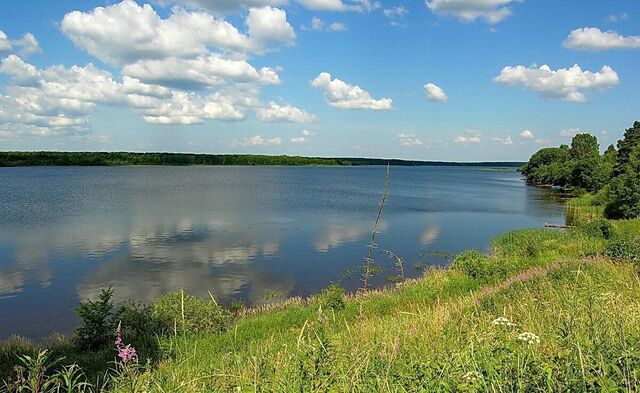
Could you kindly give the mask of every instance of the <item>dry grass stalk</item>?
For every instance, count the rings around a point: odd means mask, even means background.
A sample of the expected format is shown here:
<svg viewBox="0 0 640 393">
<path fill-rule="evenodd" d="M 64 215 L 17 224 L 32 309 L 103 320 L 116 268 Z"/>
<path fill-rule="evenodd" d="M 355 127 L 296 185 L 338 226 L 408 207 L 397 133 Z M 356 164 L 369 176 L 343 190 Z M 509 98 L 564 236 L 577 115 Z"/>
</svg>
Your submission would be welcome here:
<svg viewBox="0 0 640 393">
<path fill-rule="evenodd" d="M 365 259 L 365 263 L 363 267 L 362 286 L 359 290 L 361 292 L 367 291 L 369 283 L 369 280 L 372 276 L 372 266 L 374 262 L 373 257 L 373 250 L 377 249 L 376 236 L 378 233 L 378 229 L 381 217 L 388 195 L 390 168 L 388 163 L 385 178 L 384 189 L 381 201 L 379 205 L 375 221 L 372 232 L 371 240 L 368 246 L 368 253 Z"/>
</svg>

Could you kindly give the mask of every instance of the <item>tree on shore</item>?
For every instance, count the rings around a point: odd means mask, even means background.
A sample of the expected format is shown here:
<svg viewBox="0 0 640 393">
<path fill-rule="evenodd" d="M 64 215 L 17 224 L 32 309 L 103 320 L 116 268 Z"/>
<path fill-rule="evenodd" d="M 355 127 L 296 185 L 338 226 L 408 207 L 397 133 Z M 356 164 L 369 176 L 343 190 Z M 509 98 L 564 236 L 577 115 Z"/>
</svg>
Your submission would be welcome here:
<svg viewBox="0 0 640 393">
<path fill-rule="evenodd" d="M 539 185 L 552 185 L 572 189 L 576 194 L 583 190 L 596 194 L 595 201 L 605 206 L 605 215 L 610 218 L 632 218 L 640 216 L 640 122 L 636 121 L 631 128 L 626 130 L 623 138 L 617 144 L 618 150 L 612 145 L 600 156 L 599 145 L 596 137 L 587 133 L 578 134 L 572 139 L 571 146 L 563 145 L 559 147 L 544 148 L 533 154 L 529 162 L 522 167 L 521 171 L 529 183 Z"/>
<path fill-rule="evenodd" d="M 606 216 L 610 218 L 632 218 L 640 216 L 640 122 L 636 121 L 633 127 L 627 129 L 622 140 L 618 141 L 618 153 L 610 188 L 610 198 L 605 210 Z"/>
</svg>

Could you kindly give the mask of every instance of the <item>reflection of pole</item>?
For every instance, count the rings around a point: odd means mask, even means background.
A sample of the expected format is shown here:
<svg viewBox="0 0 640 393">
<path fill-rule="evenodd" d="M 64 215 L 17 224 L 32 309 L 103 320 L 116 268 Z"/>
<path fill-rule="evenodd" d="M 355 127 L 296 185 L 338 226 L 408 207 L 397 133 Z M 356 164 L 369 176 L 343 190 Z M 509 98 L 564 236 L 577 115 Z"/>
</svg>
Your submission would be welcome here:
<svg viewBox="0 0 640 393">
<path fill-rule="evenodd" d="M 385 178 L 384 189 L 381 201 L 379 205 L 376 218 L 372 232 L 371 240 L 368 246 L 368 253 L 364 260 L 365 262 L 363 267 L 362 286 L 359 290 L 364 292 L 368 289 L 369 279 L 372 275 L 372 266 L 374 262 L 372 255 L 373 255 L 373 250 L 377 248 L 376 237 L 380 220 L 388 194 L 390 167 L 388 163 Z"/>
</svg>

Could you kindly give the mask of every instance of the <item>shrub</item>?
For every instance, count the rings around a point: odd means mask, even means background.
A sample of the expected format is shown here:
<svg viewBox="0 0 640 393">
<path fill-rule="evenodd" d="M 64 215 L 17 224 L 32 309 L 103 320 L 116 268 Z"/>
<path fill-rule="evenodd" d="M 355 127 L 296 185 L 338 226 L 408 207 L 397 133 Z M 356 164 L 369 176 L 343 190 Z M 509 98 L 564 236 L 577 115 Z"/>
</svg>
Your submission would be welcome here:
<svg viewBox="0 0 640 393">
<path fill-rule="evenodd" d="M 123 304 L 119 309 L 115 317 L 120 325 L 121 331 L 121 335 L 125 342 L 129 343 L 138 350 L 140 358 L 157 358 L 160 354 L 160 349 L 157 336 L 161 333 L 162 327 L 158 318 L 154 317 L 151 306 L 130 301 Z"/>
<path fill-rule="evenodd" d="M 102 348 L 111 343 L 117 322 L 114 317 L 114 305 L 112 301 L 114 291 L 111 287 L 103 289 L 96 300 L 89 300 L 81 304 L 75 311 L 82 320 L 82 324 L 75 332 L 74 340 L 79 349 L 86 350 L 97 350 Z"/>
<path fill-rule="evenodd" d="M 634 262 L 636 265 L 640 264 L 640 244 L 636 241 L 629 239 L 625 238 L 621 238 L 613 241 L 608 244 L 605 249 L 605 254 L 611 258 L 617 260 L 622 260 Z"/>
<path fill-rule="evenodd" d="M 218 305 L 213 299 L 206 301 L 184 293 L 184 291 L 174 291 L 160 297 L 151 304 L 153 315 L 159 323 L 160 329 L 163 333 L 170 333 L 176 330 L 176 333 L 217 332 L 221 332 L 225 330 L 230 320 L 230 313 Z"/>
<path fill-rule="evenodd" d="M 319 300 L 322 307 L 328 309 L 330 308 L 336 311 L 344 310 L 345 306 L 345 292 L 344 288 L 337 284 L 333 283 L 326 288 L 322 290 L 319 296 Z"/>
<path fill-rule="evenodd" d="M 589 236 L 598 238 L 609 239 L 613 237 L 615 228 L 610 221 L 602 218 L 601 218 L 588 221 L 579 227 L 580 231 Z"/>
<path fill-rule="evenodd" d="M 492 273 L 491 264 L 489 258 L 475 249 L 466 251 L 458 255 L 452 263 L 451 267 L 464 273 L 468 276 L 475 279 L 481 279 L 488 278 Z"/>
</svg>

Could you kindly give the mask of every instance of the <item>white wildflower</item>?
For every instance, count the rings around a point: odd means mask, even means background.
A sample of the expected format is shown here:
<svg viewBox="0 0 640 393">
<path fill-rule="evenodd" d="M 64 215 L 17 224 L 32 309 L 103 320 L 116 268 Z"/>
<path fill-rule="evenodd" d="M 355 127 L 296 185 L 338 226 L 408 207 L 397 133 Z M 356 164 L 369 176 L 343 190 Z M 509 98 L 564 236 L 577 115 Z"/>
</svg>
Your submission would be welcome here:
<svg viewBox="0 0 640 393">
<path fill-rule="evenodd" d="M 540 342 L 540 338 L 536 334 L 529 332 L 524 332 L 520 334 L 519 334 L 517 338 L 518 340 L 526 343 L 530 345 L 535 344 L 539 344 Z"/>
<path fill-rule="evenodd" d="M 476 371 L 470 371 L 466 373 L 465 373 L 462 378 L 464 382 L 471 383 L 483 379 L 483 375 Z"/>
<path fill-rule="evenodd" d="M 492 321 L 492 324 L 496 326 L 502 326 L 511 327 L 516 325 L 516 324 L 511 322 L 508 318 L 504 317 L 498 317 Z"/>
</svg>

